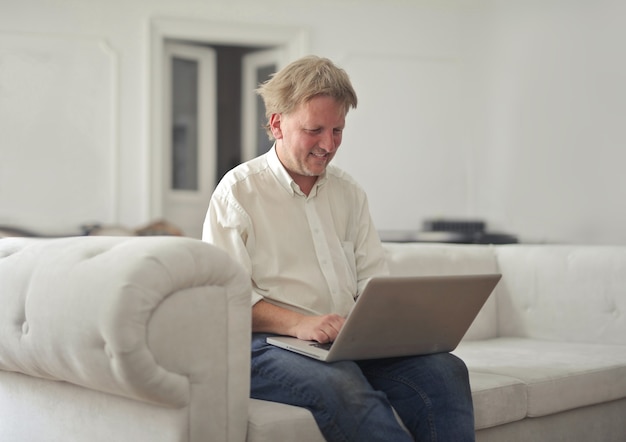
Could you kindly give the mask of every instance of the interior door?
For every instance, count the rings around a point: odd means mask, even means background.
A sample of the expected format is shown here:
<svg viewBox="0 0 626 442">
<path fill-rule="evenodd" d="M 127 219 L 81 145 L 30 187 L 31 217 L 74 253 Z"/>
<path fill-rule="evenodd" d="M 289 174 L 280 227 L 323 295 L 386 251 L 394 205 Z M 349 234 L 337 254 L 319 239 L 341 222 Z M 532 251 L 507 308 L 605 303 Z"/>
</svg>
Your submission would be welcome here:
<svg viewBox="0 0 626 442">
<path fill-rule="evenodd" d="M 246 161 L 266 152 L 273 144 L 269 139 L 263 126 L 266 124 L 265 107 L 262 98 L 255 93 L 259 85 L 269 79 L 271 75 L 279 70 L 284 65 L 284 51 L 278 47 L 273 49 L 256 51 L 245 55 L 242 60 L 242 159 Z"/>
<path fill-rule="evenodd" d="M 164 219 L 178 226 L 186 236 L 201 238 L 202 226 L 209 200 L 215 185 L 217 161 L 216 134 L 216 111 L 217 105 L 216 56 L 212 48 L 168 42 L 165 46 L 164 69 L 164 131 L 163 186 L 163 213 Z"/>
</svg>

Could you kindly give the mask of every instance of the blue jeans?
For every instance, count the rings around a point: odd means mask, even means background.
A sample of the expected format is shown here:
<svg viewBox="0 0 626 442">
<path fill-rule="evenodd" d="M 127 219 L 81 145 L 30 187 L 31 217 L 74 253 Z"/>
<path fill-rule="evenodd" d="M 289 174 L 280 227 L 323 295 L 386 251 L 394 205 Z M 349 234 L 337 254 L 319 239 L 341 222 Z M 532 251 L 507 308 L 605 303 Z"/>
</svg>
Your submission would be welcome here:
<svg viewBox="0 0 626 442">
<path fill-rule="evenodd" d="M 474 440 L 474 423 L 473 408 L 466 365 L 460 359 L 448 353 L 411 357 L 325 363 L 266 344 L 267 334 L 254 333 L 252 340 L 251 397 L 303 407 L 311 411 L 324 437 L 329 441 L 448 441 L 461 442 Z M 411 435 L 407 434 L 393 415 L 393 406 Z"/>
</svg>

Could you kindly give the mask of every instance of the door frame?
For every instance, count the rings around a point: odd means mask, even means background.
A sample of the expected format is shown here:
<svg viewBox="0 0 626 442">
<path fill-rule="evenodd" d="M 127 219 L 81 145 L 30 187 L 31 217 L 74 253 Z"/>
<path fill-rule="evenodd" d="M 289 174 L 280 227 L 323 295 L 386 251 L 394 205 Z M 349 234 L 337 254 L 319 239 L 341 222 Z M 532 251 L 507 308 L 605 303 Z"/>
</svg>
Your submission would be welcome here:
<svg viewBox="0 0 626 442">
<path fill-rule="evenodd" d="M 247 24 L 225 23 L 200 20 L 185 19 L 155 18 L 150 21 L 149 32 L 149 48 L 147 105 L 149 117 L 146 152 L 148 175 L 149 213 L 150 219 L 160 219 L 163 215 L 163 181 L 168 178 L 164 176 L 164 160 L 165 150 L 162 125 L 164 108 L 164 80 L 162 70 L 166 40 L 183 40 L 197 43 L 260 47 L 278 47 L 282 49 L 287 61 L 293 60 L 305 55 L 308 47 L 308 32 L 302 28 Z"/>
<path fill-rule="evenodd" d="M 285 58 L 281 50 L 275 48 L 248 53 L 242 57 L 242 126 L 241 130 L 242 140 L 242 144 L 241 155 L 242 161 L 247 161 L 259 155 L 259 121 L 264 121 L 266 115 L 259 116 L 257 110 L 257 104 L 260 98 L 254 90 L 259 86 L 258 81 L 257 68 L 270 64 L 278 66 L 285 66 Z M 263 135 L 265 140 L 268 140 L 267 135 Z"/>
<path fill-rule="evenodd" d="M 217 93 L 216 51 L 208 47 L 169 41 L 164 45 L 164 53 L 162 73 L 164 79 L 163 88 L 164 111 L 162 117 L 162 137 L 164 153 L 161 158 L 163 166 L 163 180 L 159 183 L 162 187 L 162 211 L 163 217 L 181 229 L 187 237 L 201 238 L 201 222 L 189 224 L 189 220 L 205 215 L 206 205 L 214 189 L 217 169 L 217 114 Z M 172 71 L 172 62 L 174 58 L 195 62 L 198 69 L 197 112 L 197 122 L 203 121 L 203 123 L 189 129 L 197 135 L 196 143 L 197 155 L 195 165 L 197 180 L 195 189 L 174 189 L 173 165 L 174 145 L 172 138 L 173 118 L 171 113 L 173 100 Z"/>
</svg>

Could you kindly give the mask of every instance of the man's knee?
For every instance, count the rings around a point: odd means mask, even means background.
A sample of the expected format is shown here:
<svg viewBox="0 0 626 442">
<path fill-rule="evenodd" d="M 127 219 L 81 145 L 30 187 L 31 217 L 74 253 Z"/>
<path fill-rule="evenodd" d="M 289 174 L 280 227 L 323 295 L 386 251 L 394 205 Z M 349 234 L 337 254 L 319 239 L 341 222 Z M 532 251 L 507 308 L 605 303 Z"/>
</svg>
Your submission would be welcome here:
<svg viewBox="0 0 626 442">
<path fill-rule="evenodd" d="M 442 353 L 438 355 L 441 360 L 442 367 L 446 367 L 444 371 L 454 378 L 460 379 L 464 381 L 469 379 L 469 376 L 467 367 L 463 360 L 456 356 L 452 354 L 448 353 Z"/>
<path fill-rule="evenodd" d="M 315 387 L 319 390 L 331 395 L 340 395 L 348 394 L 353 395 L 364 389 L 371 389 L 371 387 L 358 366 L 354 362 L 348 361 L 343 361 L 330 364 L 323 364 L 316 370 L 312 370 L 309 379 L 315 383 Z"/>
</svg>

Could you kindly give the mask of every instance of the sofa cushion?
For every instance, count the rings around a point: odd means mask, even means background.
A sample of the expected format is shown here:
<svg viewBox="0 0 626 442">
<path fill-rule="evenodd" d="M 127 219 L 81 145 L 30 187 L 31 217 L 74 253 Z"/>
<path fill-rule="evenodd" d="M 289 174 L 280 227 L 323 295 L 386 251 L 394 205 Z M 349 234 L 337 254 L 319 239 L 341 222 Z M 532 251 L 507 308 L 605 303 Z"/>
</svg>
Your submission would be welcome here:
<svg viewBox="0 0 626 442">
<path fill-rule="evenodd" d="M 623 292 L 626 285 L 626 247 L 547 245 L 504 245 L 495 248 L 499 267 L 503 276 L 498 287 L 498 305 L 499 335 L 574 342 L 594 342 L 610 344 L 626 344 L 626 297 Z"/>
<path fill-rule="evenodd" d="M 254 399 L 250 399 L 248 425 L 247 442 L 274 442 L 279 441 L 316 442 L 323 442 L 324 439 L 310 411 L 304 408 L 273 402 Z"/>
<path fill-rule="evenodd" d="M 527 416 L 527 392 L 526 385 L 521 381 L 512 377 L 494 374 L 475 372 L 470 370 L 469 375 L 475 414 L 475 429 L 487 428 L 520 420 Z"/>
<path fill-rule="evenodd" d="M 584 406 L 615 400 L 626 397 L 626 352 L 622 346 L 595 344 L 582 344 L 537 340 L 521 338 L 500 338 L 491 340 L 462 342 L 454 353 L 463 359 L 472 373 L 487 373 L 519 379 L 527 385 L 527 416 L 532 417 L 542 416 Z"/>
<path fill-rule="evenodd" d="M 483 274 L 499 272 L 492 246 L 484 245 L 477 245 L 413 243 L 384 243 L 390 274 L 400 276 L 418 276 L 462 274 Z M 493 338 L 497 336 L 496 300 L 498 288 L 497 286 L 494 292 L 488 300 L 464 337 L 464 340 L 471 340 Z"/>
</svg>

